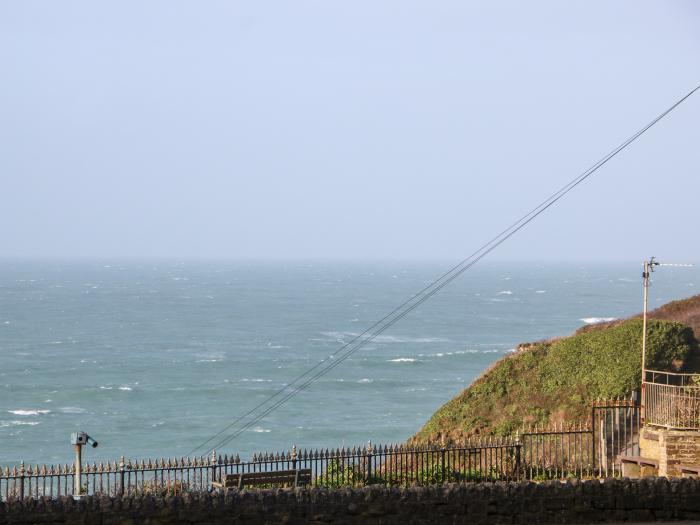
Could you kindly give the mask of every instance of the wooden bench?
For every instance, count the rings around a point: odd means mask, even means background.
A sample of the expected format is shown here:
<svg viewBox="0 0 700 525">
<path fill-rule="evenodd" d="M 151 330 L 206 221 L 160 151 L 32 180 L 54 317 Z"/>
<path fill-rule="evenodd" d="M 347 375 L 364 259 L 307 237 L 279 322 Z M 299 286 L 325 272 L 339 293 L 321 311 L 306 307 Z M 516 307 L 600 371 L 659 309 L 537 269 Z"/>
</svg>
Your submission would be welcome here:
<svg viewBox="0 0 700 525">
<path fill-rule="evenodd" d="M 683 465 L 679 465 L 679 469 L 680 471 L 681 477 L 686 478 L 695 478 L 700 477 L 700 466 Z"/>
<path fill-rule="evenodd" d="M 622 475 L 626 477 L 637 478 L 651 476 L 656 476 L 658 472 L 658 461 L 651 459 L 638 456 L 618 456 L 622 467 Z"/>
<path fill-rule="evenodd" d="M 212 482 L 213 489 L 221 489 L 225 491 L 229 489 L 234 488 L 241 490 L 245 487 L 254 486 L 259 486 L 276 485 L 297 487 L 311 484 L 312 474 L 311 469 L 294 469 L 292 470 L 250 472 L 231 474 L 225 474 L 221 480 Z"/>
</svg>

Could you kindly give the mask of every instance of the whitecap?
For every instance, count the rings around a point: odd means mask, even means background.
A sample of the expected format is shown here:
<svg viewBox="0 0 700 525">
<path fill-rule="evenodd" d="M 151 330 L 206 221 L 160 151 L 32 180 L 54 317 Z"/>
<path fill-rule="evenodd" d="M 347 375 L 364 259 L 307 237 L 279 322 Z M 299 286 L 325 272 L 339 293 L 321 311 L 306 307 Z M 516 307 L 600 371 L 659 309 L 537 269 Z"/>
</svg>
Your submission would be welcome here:
<svg viewBox="0 0 700 525">
<path fill-rule="evenodd" d="M 80 407 L 69 406 L 67 407 L 62 407 L 59 409 L 62 413 L 69 414 L 81 414 L 86 412 L 86 410 L 85 409 Z"/>
<path fill-rule="evenodd" d="M 124 385 L 123 385 L 118 388 L 118 389 L 122 391 L 132 391 L 132 388 L 128 386 Z"/>
<path fill-rule="evenodd" d="M 613 321 L 617 319 L 614 317 L 589 317 L 587 318 L 578 319 L 586 324 L 595 324 Z"/>
<path fill-rule="evenodd" d="M 386 362 L 394 362 L 398 363 L 403 362 L 414 362 L 417 360 L 414 358 L 394 358 L 396 359 L 391 359 Z"/>
<path fill-rule="evenodd" d="M 244 382 L 270 382 L 273 380 L 269 379 L 265 379 L 257 378 L 251 379 L 247 378 L 243 378 L 239 381 Z"/>
<path fill-rule="evenodd" d="M 272 431 L 270 429 L 266 429 L 258 426 L 259 427 L 257 427 L 250 429 L 254 432 L 259 433 L 268 433 Z"/>
<path fill-rule="evenodd" d="M 31 421 L 0 421 L 0 427 L 19 426 L 35 426 L 39 424 L 39 422 Z"/>
<path fill-rule="evenodd" d="M 505 290 L 498 292 L 497 296 L 498 295 L 511 295 L 514 293 L 510 290 Z"/>
<path fill-rule="evenodd" d="M 30 416 L 50 413 L 50 410 L 44 409 L 18 409 L 16 410 L 8 410 L 7 412 L 15 415 L 26 416 Z"/>
<path fill-rule="evenodd" d="M 364 378 L 359 380 L 356 382 L 363 384 L 372 383 L 373 381 L 373 380 L 368 378 Z"/>
<path fill-rule="evenodd" d="M 547 293 L 547 290 L 536 290 L 535 293 L 540 294 Z"/>
<path fill-rule="evenodd" d="M 400 343 L 404 344 L 415 343 L 423 344 L 432 343 L 449 342 L 449 339 L 434 337 L 413 337 L 386 335 L 380 335 L 373 338 L 373 341 L 377 343 Z M 354 332 L 344 331 L 346 332 L 332 331 L 328 331 L 326 332 L 321 332 L 321 334 L 338 342 L 343 343 L 348 339 L 352 339 L 358 337 L 360 334 Z"/>
</svg>

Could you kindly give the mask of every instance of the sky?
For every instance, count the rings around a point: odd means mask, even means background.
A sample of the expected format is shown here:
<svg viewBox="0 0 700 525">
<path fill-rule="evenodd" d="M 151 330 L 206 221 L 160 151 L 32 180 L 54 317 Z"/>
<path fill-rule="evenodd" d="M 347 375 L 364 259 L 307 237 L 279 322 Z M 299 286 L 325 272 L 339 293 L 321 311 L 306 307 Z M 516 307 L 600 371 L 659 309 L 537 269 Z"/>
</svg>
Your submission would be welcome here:
<svg viewBox="0 0 700 525">
<path fill-rule="evenodd" d="M 458 259 L 468 254 L 593 163 L 700 83 L 700 3 L 691 1 L 361 1 L 131 1 L 109 2 L 24 0 L 0 5 L 0 257 L 96 257 L 292 259 Z M 651 255 L 670 260 L 700 262 L 696 213 L 700 191 L 700 92 L 491 256 L 496 261 L 639 261 Z"/>
</svg>

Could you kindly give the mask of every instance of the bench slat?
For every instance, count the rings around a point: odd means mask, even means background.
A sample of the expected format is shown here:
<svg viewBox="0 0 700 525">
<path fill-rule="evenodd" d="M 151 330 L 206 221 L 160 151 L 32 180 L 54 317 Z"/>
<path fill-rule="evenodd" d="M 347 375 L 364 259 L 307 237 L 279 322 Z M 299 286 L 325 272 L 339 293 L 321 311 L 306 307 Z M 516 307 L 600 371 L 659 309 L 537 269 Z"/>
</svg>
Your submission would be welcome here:
<svg viewBox="0 0 700 525">
<path fill-rule="evenodd" d="M 233 474 L 227 474 L 223 476 L 221 481 L 212 483 L 213 488 L 222 488 L 224 489 L 238 487 L 239 489 L 248 486 L 279 484 L 306 485 L 311 483 L 312 477 L 312 473 L 311 469 L 300 469 L 298 470 L 268 471 L 254 472 L 248 472 Z"/>
<path fill-rule="evenodd" d="M 620 462 L 623 463 L 632 463 L 637 464 L 641 466 L 652 466 L 658 468 L 659 461 L 651 459 L 638 456 L 619 456 Z"/>
</svg>

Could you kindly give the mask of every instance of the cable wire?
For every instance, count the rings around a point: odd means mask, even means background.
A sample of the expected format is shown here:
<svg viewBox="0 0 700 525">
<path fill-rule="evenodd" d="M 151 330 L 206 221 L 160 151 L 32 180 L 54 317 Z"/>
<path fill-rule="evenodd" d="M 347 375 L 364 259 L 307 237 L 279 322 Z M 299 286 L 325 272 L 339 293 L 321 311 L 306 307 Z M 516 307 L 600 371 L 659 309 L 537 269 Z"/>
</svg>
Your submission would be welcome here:
<svg viewBox="0 0 700 525">
<path fill-rule="evenodd" d="M 278 397 L 283 396 L 245 424 L 210 447 L 206 454 L 227 444 L 329 372 L 401 319 L 441 290 L 549 208 L 589 177 L 692 95 L 700 89 L 698 85 L 666 110 L 607 154 L 578 176 L 554 193 L 474 252 L 451 268 L 372 325 L 300 375 L 250 410 L 238 417 L 228 425 L 191 451 L 189 455 L 215 440 L 237 424 Z M 289 391 L 290 388 L 319 368 L 322 369 Z M 329 360 L 334 360 L 324 367 Z"/>
</svg>

